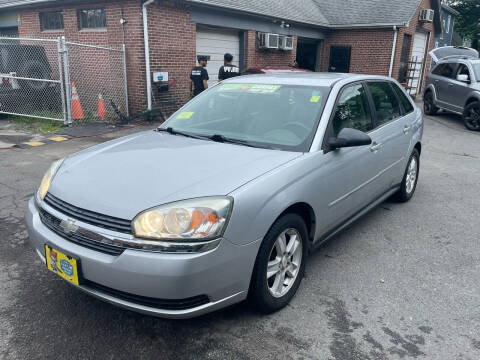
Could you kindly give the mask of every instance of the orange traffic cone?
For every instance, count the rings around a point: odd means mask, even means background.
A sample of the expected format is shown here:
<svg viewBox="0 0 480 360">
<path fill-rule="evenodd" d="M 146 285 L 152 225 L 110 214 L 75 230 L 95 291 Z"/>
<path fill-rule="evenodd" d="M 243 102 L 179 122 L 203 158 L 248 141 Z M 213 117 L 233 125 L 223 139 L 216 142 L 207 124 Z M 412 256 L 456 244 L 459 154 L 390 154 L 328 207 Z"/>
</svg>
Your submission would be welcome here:
<svg viewBox="0 0 480 360">
<path fill-rule="evenodd" d="M 72 118 L 75 119 L 83 119 L 84 117 L 83 111 L 80 102 L 76 87 L 74 82 L 72 82 Z"/>
<path fill-rule="evenodd" d="M 98 98 L 98 109 L 97 114 L 99 118 L 104 119 L 106 114 L 106 110 L 103 98 L 101 93 L 99 93 Z"/>
</svg>

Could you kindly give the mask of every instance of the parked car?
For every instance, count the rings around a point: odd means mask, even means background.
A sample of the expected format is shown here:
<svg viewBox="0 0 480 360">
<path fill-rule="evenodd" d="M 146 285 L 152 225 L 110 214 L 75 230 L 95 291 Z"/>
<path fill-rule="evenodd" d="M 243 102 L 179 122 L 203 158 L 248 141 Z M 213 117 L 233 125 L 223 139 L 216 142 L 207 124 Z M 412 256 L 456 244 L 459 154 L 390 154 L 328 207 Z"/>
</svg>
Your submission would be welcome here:
<svg viewBox="0 0 480 360">
<path fill-rule="evenodd" d="M 426 79 L 426 85 L 424 93 L 424 112 L 428 115 L 434 115 L 441 109 L 461 114 L 465 125 L 468 129 L 480 131 L 480 59 L 476 50 L 464 48 L 447 47 L 435 49 L 431 54 L 433 59 L 438 61 L 436 65 Z"/>
<path fill-rule="evenodd" d="M 303 277 L 308 253 L 389 197 L 405 202 L 413 197 L 418 179 L 423 127 L 422 113 L 395 80 L 386 77 L 348 74 L 294 73 L 279 75 L 240 76 L 221 82 L 190 101 L 157 129 L 120 138 L 82 151 L 55 162 L 44 176 L 38 191 L 29 202 L 26 217 L 30 239 L 38 255 L 49 269 L 87 293 L 125 308 L 161 317 L 182 318 L 196 316 L 249 298 L 263 312 L 273 312 L 285 306 L 295 294 Z"/>
<path fill-rule="evenodd" d="M 21 44 L 14 40 L 8 40 L 8 42 L 0 43 L 0 111 L 13 112 L 17 112 L 30 106 L 36 109 L 48 109 L 53 110 L 52 106 L 58 107 L 58 103 L 53 100 L 59 99 L 58 86 L 49 82 L 51 78 L 52 70 L 43 46 Z M 29 79 L 41 79 L 47 81 L 29 80 Z"/>
</svg>

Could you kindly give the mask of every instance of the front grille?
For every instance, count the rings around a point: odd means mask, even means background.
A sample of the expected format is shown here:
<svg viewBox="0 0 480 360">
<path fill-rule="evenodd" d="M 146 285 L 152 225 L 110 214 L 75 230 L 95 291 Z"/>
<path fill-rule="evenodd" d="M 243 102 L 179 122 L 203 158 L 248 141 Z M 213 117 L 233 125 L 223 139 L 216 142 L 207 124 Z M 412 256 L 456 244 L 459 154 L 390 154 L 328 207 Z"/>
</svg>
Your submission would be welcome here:
<svg viewBox="0 0 480 360">
<path fill-rule="evenodd" d="M 190 309 L 209 303 L 209 298 L 205 295 L 201 295 L 183 299 L 160 299 L 136 295 L 113 289 L 85 279 L 81 284 L 85 286 L 116 298 L 136 304 L 158 309 L 169 310 L 185 310 Z"/>
<path fill-rule="evenodd" d="M 42 223 L 52 231 L 63 238 L 71 242 L 81 246 L 107 254 L 117 256 L 123 253 L 124 248 L 102 242 L 102 240 L 110 240 L 102 237 L 101 235 L 92 233 L 90 237 L 90 232 L 80 229 L 76 232 L 66 231 L 64 227 L 61 226 L 61 220 L 39 207 L 39 213 Z"/>
<path fill-rule="evenodd" d="M 60 212 L 72 218 L 86 223 L 118 232 L 131 233 L 131 221 L 97 213 L 77 207 L 57 198 L 51 194 L 47 193 L 44 200 L 48 205 Z"/>
</svg>

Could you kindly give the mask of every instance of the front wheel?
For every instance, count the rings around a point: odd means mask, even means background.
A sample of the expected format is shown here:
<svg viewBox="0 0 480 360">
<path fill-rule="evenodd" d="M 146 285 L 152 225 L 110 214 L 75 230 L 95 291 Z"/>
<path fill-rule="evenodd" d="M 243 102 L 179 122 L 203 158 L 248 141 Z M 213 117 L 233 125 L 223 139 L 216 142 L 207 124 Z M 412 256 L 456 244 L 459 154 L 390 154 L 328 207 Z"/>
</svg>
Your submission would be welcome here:
<svg viewBox="0 0 480 360">
<path fill-rule="evenodd" d="M 407 202 L 412 198 L 417 186 L 419 172 L 420 156 L 418 150 L 414 149 L 410 157 L 402 180 L 400 189 L 393 197 L 398 201 L 403 202 Z"/>
<path fill-rule="evenodd" d="M 480 101 L 474 101 L 466 106 L 466 107 L 463 114 L 463 119 L 464 123 L 467 128 L 467 129 L 475 131 L 480 131 Z"/>
<path fill-rule="evenodd" d="M 308 244 L 308 237 L 305 223 L 301 217 L 295 214 L 287 214 L 276 221 L 268 232 L 263 241 L 258 253 L 252 277 L 249 294 L 249 299 L 258 310 L 266 313 L 270 313 L 278 310 L 286 306 L 295 294 L 304 275 Z"/>
</svg>

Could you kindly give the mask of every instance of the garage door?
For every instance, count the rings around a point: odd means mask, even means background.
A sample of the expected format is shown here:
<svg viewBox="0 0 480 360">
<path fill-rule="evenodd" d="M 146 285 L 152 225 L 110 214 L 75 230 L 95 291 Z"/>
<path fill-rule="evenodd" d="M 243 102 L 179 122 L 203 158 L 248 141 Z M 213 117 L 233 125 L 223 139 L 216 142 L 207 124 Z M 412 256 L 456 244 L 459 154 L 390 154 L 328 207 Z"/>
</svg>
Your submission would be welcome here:
<svg viewBox="0 0 480 360">
<path fill-rule="evenodd" d="M 415 70 L 413 76 L 414 78 L 411 83 L 412 91 L 411 90 L 412 95 L 417 93 L 418 88 L 419 84 L 419 81 L 422 77 L 422 71 L 424 62 L 425 52 L 427 44 L 427 37 L 428 39 L 427 33 L 421 32 L 416 32 L 414 38 L 413 46 L 412 51 L 412 61 L 416 61 L 418 62 L 415 66 Z"/>
<path fill-rule="evenodd" d="M 231 53 L 234 57 L 233 64 L 239 66 L 239 58 L 240 40 L 238 31 L 223 29 L 197 29 L 196 40 L 196 47 L 197 55 L 205 55 L 211 57 L 207 64 L 207 72 L 208 70 L 210 80 L 208 81 L 209 85 L 218 82 L 218 73 L 219 69 L 223 64 L 223 57 L 225 53 Z"/>
</svg>

